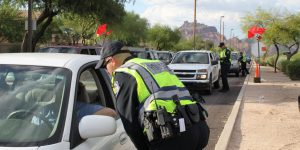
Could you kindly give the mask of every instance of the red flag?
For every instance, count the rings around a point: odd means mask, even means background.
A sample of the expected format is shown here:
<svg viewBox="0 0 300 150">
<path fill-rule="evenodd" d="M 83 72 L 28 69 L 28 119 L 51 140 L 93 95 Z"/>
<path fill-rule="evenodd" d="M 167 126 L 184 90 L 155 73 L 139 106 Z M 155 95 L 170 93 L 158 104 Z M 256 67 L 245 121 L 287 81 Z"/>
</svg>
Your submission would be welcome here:
<svg viewBox="0 0 300 150">
<path fill-rule="evenodd" d="M 106 36 L 110 35 L 112 31 L 113 30 L 110 30 L 106 32 Z"/>
<path fill-rule="evenodd" d="M 255 34 L 259 34 L 262 35 L 265 31 L 266 29 L 265 28 L 261 28 L 256 26 L 252 26 L 248 31 L 248 38 L 250 38 L 254 37 Z"/>
<path fill-rule="evenodd" d="M 103 25 L 99 25 L 96 32 L 97 36 L 101 36 L 104 32 L 105 34 L 106 29 L 106 26 L 108 25 L 104 24 Z"/>
<path fill-rule="evenodd" d="M 248 31 L 248 38 L 253 38 L 254 36 L 254 34 L 250 31 Z"/>
<path fill-rule="evenodd" d="M 261 35 L 265 32 L 266 29 L 264 28 L 257 28 L 256 33 L 257 33 Z"/>
</svg>

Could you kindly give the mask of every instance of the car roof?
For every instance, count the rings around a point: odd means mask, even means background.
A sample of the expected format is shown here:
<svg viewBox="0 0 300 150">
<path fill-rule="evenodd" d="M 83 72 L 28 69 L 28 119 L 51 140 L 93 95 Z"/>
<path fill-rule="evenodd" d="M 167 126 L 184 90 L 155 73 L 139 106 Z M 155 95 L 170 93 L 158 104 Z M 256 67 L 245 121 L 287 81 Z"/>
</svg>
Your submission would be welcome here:
<svg viewBox="0 0 300 150">
<path fill-rule="evenodd" d="M 178 51 L 181 52 L 202 52 L 211 53 L 211 51 L 207 50 L 184 50 L 182 51 Z"/>
<path fill-rule="evenodd" d="M 45 46 L 41 48 L 47 48 L 51 47 L 56 48 L 103 48 L 100 46 L 91 46 L 77 45 L 53 45 L 49 46 Z"/>
<path fill-rule="evenodd" d="M 170 53 L 170 51 L 157 51 L 157 53 Z"/>
<path fill-rule="evenodd" d="M 55 67 L 72 68 L 77 67 L 75 66 L 80 66 L 89 62 L 96 61 L 100 59 L 99 55 L 82 55 L 78 54 L 58 53 L 1 53 L 0 56 L 0 64 L 7 64 L 26 65 L 47 66 Z"/>
</svg>

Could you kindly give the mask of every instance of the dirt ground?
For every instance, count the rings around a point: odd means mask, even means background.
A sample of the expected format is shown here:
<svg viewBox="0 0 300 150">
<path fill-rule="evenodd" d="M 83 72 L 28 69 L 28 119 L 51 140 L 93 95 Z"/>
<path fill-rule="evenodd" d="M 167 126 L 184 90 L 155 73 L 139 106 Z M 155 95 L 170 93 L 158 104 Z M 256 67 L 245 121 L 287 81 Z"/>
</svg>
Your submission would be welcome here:
<svg viewBox="0 0 300 150">
<path fill-rule="evenodd" d="M 300 94 L 300 82 L 292 81 L 282 73 L 273 73 L 271 68 L 263 67 L 262 83 L 253 83 L 251 76 L 244 96 L 244 102 L 241 106 L 231 138 L 227 149 L 231 150 L 300 150 L 300 112 L 298 106 L 298 97 Z"/>
</svg>

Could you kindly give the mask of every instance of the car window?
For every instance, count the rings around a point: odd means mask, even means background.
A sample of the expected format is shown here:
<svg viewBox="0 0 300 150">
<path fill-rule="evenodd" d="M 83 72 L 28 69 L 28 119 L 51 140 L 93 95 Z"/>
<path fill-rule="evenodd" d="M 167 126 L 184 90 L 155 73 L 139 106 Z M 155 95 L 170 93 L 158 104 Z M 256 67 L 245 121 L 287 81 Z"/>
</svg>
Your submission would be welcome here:
<svg viewBox="0 0 300 150">
<path fill-rule="evenodd" d="M 234 60 L 238 60 L 238 54 L 236 53 L 231 53 L 231 59 Z"/>
<path fill-rule="evenodd" d="M 45 47 L 47 48 L 43 48 L 39 50 L 39 52 L 46 53 L 75 53 L 73 54 L 77 53 L 75 48 L 61 47 Z"/>
<path fill-rule="evenodd" d="M 95 49 L 89 49 L 90 55 L 97 55 L 97 54 Z"/>
<path fill-rule="evenodd" d="M 170 60 L 171 59 L 171 55 L 169 53 L 165 53 L 159 52 L 161 53 L 157 53 L 159 60 Z"/>
<path fill-rule="evenodd" d="M 150 53 L 148 53 L 145 51 L 131 51 L 131 54 L 135 57 L 141 58 L 144 59 L 150 59 L 151 58 Z"/>
<path fill-rule="evenodd" d="M 209 57 L 207 53 L 197 52 L 182 52 L 177 54 L 172 62 L 173 63 L 193 63 L 204 64 L 208 64 L 209 62 L 209 58 L 207 57 Z"/>
<path fill-rule="evenodd" d="M 88 54 L 88 49 L 81 49 L 80 54 L 87 54 L 88 56 L 89 52 Z"/>
<path fill-rule="evenodd" d="M 105 96 L 103 89 L 100 83 L 99 84 L 100 81 L 93 67 L 89 67 L 87 68 L 86 68 L 80 73 L 76 89 L 76 94 L 74 114 L 75 114 L 72 125 L 72 129 L 73 135 L 71 138 L 71 143 L 72 147 L 74 147 L 81 143 L 86 139 L 81 139 L 79 134 L 78 131 L 78 124 L 81 118 L 87 115 L 91 115 L 97 111 L 102 107 L 106 107 Z"/>
<path fill-rule="evenodd" d="M 63 106 L 63 102 L 66 101 L 67 95 L 69 93 L 68 88 L 69 79 L 71 78 L 71 73 L 69 70 L 62 68 L 49 67 L 31 66 L 5 65 L 0 65 L 0 131 L 0 142 L 7 142 L 18 145 L 18 143 L 27 143 L 33 145 L 40 145 L 39 142 L 44 141 L 44 145 L 48 140 L 48 144 L 52 142 L 60 140 L 59 136 L 62 135 L 62 126 L 64 118 L 63 111 L 67 107 Z"/>
</svg>

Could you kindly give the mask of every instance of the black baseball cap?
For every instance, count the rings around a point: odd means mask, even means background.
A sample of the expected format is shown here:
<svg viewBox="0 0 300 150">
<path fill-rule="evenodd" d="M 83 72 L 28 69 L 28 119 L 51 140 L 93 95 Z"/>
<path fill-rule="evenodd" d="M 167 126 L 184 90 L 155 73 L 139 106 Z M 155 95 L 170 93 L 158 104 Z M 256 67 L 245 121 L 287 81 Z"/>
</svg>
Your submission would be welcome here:
<svg viewBox="0 0 300 150">
<path fill-rule="evenodd" d="M 125 48 L 123 43 L 119 41 L 113 41 L 115 42 L 110 42 L 105 44 L 102 49 L 101 52 L 100 60 L 99 61 L 95 68 L 97 69 L 103 67 L 103 63 L 105 59 L 106 58 L 110 56 L 113 56 L 119 53 L 129 53 L 130 51 L 126 48 Z"/>
<path fill-rule="evenodd" d="M 219 46 L 217 47 L 221 47 L 226 45 L 225 44 L 224 42 L 220 42 Z"/>
</svg>

